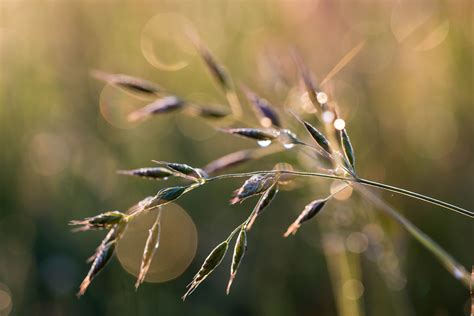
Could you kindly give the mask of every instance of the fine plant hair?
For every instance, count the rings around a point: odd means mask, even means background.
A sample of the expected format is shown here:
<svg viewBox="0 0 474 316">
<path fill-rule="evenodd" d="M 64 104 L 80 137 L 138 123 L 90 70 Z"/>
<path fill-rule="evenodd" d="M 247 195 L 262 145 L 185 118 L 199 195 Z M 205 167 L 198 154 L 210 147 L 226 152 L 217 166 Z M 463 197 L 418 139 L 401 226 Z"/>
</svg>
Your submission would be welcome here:
<svg viewBox="0 0 474 316">
<path fill-rule="evenodd" d="M 453 277 L 469 288 L 470 273 L 438 244 L 374 192 L 374 188 L 407 196 L 468 217 L 474 218 L 473 212 L 440 200 L 415 192 L 366 179 L 357 173 L 356 153 L 343 119 L 340 115 L 336 104 L 330 101 L 329 96 L 317 86 L 310 71 L 296 52 L 291 52 L 299 80 L 293 84 L 299 87 L 299 92 L 313 108 L 314 115 L 305 117 L 273 105 L 244 84 L 237 85 L 248 103 L 241 103 L 236 86 L 224 67 L 220 65 L 207 47 L 193 34 L 190 39 L 216 83 L 226 97 L 228 109 L 198 104 L 174 95 L 161 86 L 143 79 L 121 74 L 113 74 L 100 71 L 92 71 L 94 77 L 118 88 L 137 94 L 146 94 L 155 100 L 127 116 L 130 121 L 139 122 L 170 112 L 197 117 L 222 123 L 217 130 L 227 134 L 252 140 L 263 147 L 259 149 L 247 149 L 227 154 L 200 168 L 180 162 L 153 161 L 151 166 L 127 170 L 119 170 L 117 174 L 148 179 L 165 181 L 170 178 L 180 178 L 183 185 L 161 188 L 156 194 L 146 197 L 127 210 L 107 212 L 80 220 L 70 221 L 71 225 L 78 226 L 77 231 L 100 229 L 109 231 L 90 260 L 92 263 L 89 272 L 80 286 L 78 296 L 83 295 L 93 279 L 101 272 L 114 255 L 117 244 L 127 231 L 127 226 L 141 215 L 153 211 L 156 215 L 156 221 L 150 224 L 149 235 L 144 247 L 142 261 L 135 287 L 139 287 L 144 280 L 160 242 L 161 211 L 169 202 L 174 202 L 195 189 L 213 182 L 237 178 L 245 180 L 230 197 L 230 203 L 235 204 L 254 197 L 258 198 L 255 206 L 246 219 L 230 231 L 229 235 L 212 250 L 187 287 L 183 300 L 196 290 L 222 262 L 227 253 L 231 253 L 232 259 L 226 293 L 228 293 L 245 256 L 247 245 L 247 236 L 255 226 L 278 195 L 279 190 L 292 182 L 323 178 L 341 181 L 343 185 L 329 196 L 315 196 L 303 209 L 283 235 L 287 237 L 295 234 L 309 221 L 314 220 L 323 209 L 331 213 L 331 205 L 338 202 L 333 196 L 350 188 L 401 226 L 439 261 Z M 261 170 L 238 173 L 222 173 L 231 168 L 281 152 L 300 152 L 310 158 L 311 164 L 298 166 L 300 170 L 279 166 L 271 170 Z M 259 125 L 249 127 L 241 118 L 245 113 L 243 104 L 251 107 Z M 282 120 L 282 114 L 286 114 L 286 120 Z"/>
</svg>

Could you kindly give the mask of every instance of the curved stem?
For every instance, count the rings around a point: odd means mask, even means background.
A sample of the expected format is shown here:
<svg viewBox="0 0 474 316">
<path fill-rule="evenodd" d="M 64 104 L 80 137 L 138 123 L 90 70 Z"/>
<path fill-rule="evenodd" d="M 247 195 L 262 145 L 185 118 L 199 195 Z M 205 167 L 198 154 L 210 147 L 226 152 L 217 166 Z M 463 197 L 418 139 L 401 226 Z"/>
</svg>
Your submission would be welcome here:
<svg viewBox="0 0 474 316">
<path fill-rule="evenodd" d="M 465 209 L 437 199 L 404 189 L 373 181 L 359 178 L 356 181 L 361 184 L 375 187 L 404 195 L 417 199 L 454 211 L 469 217 L 474 218 L 474 213 Z"/>
<path fill-rule="evenodd" d="M 464 266 L 457 262 L 454 258 L 432 239 L 406 218 L 395 210 L 394 208 L 370 191 L 363 187 L 355 185 L 355 188 L 358 192 L 374 203 L 379 209 L 383 211 L 407 230 L 409 234 L 429 250 L 441 263 L 454 277 L 462 282 L 465 286 L 470 287 L 470 277 L 469 273 Z"/>
<path fill-rule="evenodd" d="M 335 179 L 363 184 L 363 185 L 370 186 L 404 195 L 430 203 L 456 212 L 474 219 L 474 212 L 465 209 L 443 201 L 424 195 L 401 188 L 360 178 L 345 177 L 322 173 L 297 171 L 281 170 L 262 170 L 264 171 L 259 171 L 231 174 L 225 174 L 209 178 L 205 181 L 211 181 L 229 178 L 234 178 L 247 177 L 258 174 L 274 174 L 278 173 L 283 174 L 289 174 L 297 176 L 312 177 L 317 177 Z"/>
</svg>

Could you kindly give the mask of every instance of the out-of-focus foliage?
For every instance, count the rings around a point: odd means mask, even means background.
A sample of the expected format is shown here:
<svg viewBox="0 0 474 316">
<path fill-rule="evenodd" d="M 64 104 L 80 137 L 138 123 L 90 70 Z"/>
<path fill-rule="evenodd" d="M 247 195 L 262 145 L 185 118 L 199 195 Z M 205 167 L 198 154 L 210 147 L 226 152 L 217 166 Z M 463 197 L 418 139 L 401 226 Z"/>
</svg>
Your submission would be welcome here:
<svg viewBox="0 0 474 316">
<path fill-rule="evenodd" d="M 298 83 L 290 51 L 298 50 L 320 83 L 349 50 L 362 47 L 353 59 L 322 86 L 337 103 L 351 133 L 351 140 L 357 152 L 357 172 L 365 177 L 404 187 L 473 209 L 474 135 L 473 57 L 474 53 L 473 4 L 470 0 L 446 1 L 95 1 L 0 1 L 0 314 L 23 315 L 182 315 L 333 315 L 338 311 L 329 271 L 332 256 L 321 249 L 324 242 L 335 243 L 357 254 L 367 236 L 386 236 L 394 248 L 390 253 L 363 256 L 349 267 L 362 275 L 362 282 L 357 284 L 365 315 L 446 315 L 467 313 L 469 295 L 465 288 L 455 281 L 420 245 L 410 240 L 402 229 L 382 216 L 376 220 L 381 226 L 366 223 L 352 207 L 371 209 L 370 204 L 346 202 L 328 206 L 325 212 L 337 212 L 339 224 L 358 222 L 360 229 L 344 240 L 322 240 L 320 230 L 331 233 L 331 228 L 307 222 L 293 239 L 280 237 L 307 202 L 328 193 L 328 180 L 315 181 L 313 190 L 296 182 L 294 192 L 281 192 L 249 234 L 249 248 L 229 297 L 224 294 L 229 271 L 220 268 L 184 304 L 180 299 L 186 285 L 211 249 L 252 210 L 251 202 L 229 207 L 228 200 L 239 181 L 228 180 L 191 193 L 177 203 L 189 214 L 190 240 L 195 241 L 193 220 L 199 236 L 196 258 L 182 275 L 167 283 L 145 283 L 135 292 L 134 277 L 125 272 L 116 258 L 96 279 L 86 295 L 79 300 L 74 296 L 88 268 L 84 261 L 92 253 L 102 234 L 72 234 L 67 224 L 72 219 L 88 217 L 107 210 L 122 210 L 148 195 L 155 194 L 162 184 L 116 175 L 116 170 L 152 166 L 151 159 L 182 162 L 199 167 L 229 152 L 255 146 L 253 142 L 220 133 L 201 119 L 170 113 L 137 125 L 126 122 L 126 114 L 150 102 L 145 98 L 139 100 L 89 77 L 91 68 L 148 78 L 183 98 L 206 104 L 225 104 L 225 97 L 214 83 L 181 30 L 192 25 L 237 83 L 242 82 L 281 110 L 294 102 L 291 89 Z M 473 224 L 469 219 L 407 198 L 385 194 L 385 198 L 468 267 L 472 265 Z M 270 169 L 279 161 L 295 161 L 295 156 L 274 154 L 257 163 L 249 162 L 246 169 Z M 393 284 L 383 278 L 394 264 L 404 277 Z M 284 124 L 296 124 L 290 114 L 284 115 Z M 177 221 L 169 236 L 180 233 Z M 177 276 L 155 278 L 161 281 Z"/>
</svg>

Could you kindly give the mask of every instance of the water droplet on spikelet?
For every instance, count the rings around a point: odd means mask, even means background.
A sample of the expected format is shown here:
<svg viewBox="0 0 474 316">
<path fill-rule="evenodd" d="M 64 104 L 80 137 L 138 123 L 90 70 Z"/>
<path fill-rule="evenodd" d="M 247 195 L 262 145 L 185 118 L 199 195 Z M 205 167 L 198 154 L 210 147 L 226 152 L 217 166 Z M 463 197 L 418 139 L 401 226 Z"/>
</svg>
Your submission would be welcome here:
<svg viewBox="0 0 474 316">
<path fill-rule="evenodd" d="M 325 111 L 324 113 L 323 111 L 322 117 L 323 121 L 328 124 L 332 122 L 334 120 L 335 116 L 334 112 L 330 111 Z"/>
<path fill-rule="evenodd" d="M 270 140 L 261 140 L 256 142 L 258 143 L 257 144 L 261 147 L 267 147 L 273 142 Z"/>
<path fill-rule="evenodd" d="M 317 101 L 321 104 L 327 103 L 328 99 L 327 95 L 323 92 L 319 92 L 318 94 L 317 92 Z"/>
<path fill-rule="evenodd" d="M 334 121 L 334 126 L 337 130 L 341 130 L 345 128 L 346 124 L 344 120 L 339 118 Z"/>
</svg>

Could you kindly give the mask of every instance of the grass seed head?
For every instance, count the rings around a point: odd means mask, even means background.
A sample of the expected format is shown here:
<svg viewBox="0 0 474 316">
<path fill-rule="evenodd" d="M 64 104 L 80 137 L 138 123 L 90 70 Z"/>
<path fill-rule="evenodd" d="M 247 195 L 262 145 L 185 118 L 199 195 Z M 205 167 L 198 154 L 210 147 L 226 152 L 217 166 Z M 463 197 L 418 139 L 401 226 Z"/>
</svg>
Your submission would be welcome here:
<svg viewBox="0 0 474 316">
<path fill-rule="evenodd" d="M 226 290 L 226 294 L 229 294 L 232 283 L 236 275 L 238 269 L 246 251 L 247 245 L 247 238 L 246 229 L 243 225 L 236 240 L 234 248 L 231 266 L 229 282 Z"/>
<path fill-rule="evenodd" d="M 162 92 L 162 88 L 156 84 L 144 79 L 127 75 L 121 74 L 111 74 L 101 71 L 96 70 L 92 70 L 91 75 L 96 79 L 104 81 L 110 84 L 129 91 L 147 94 L 155 95 Z"/>
<path fill-rule="evenodd" d="M 303 121 L 303 123 L 306 129 L 319 146 L 325 150 L 328 154 L 331 154 L 331 150 L 329 142 L 325 136 L 316 128 L 309 123 L 305 121 Z"/>
<path fill-rule="evenodd" d="M 157 218 L 153 225 L 149 230 L 149 234 L 146 242 L 143 254 L 140 269 L 135 286 L 136 290 L 144 281 L 148 271 L 153 258 L 159 246 L 160 238 L 160 233 L 161 229 L 160 228 L 161 224 L 160 222 L 161 214 L 161 210 L 158 210 Z"/>
<path fill-rule="evenodd" d="M 182 299 L 185 300 L 187 296 L 188 296 L 205 280 L 222 261 L 227 251 L 228 247 L 228 241 L 224 241 L 214 248 L 205 260 L 203 264 L 197 273 L 194 277 L 191 283 L 187 285 L 188 289 L 187 292 L 183 295 Z"/>
<path fill-rule="evenodd" d="M 127 225 L 127 220 L 123 219 L 111 229 L 99 246 L 93 256 L 89 258 L 88 262 L 93 262 L 88 273 L 82 282 L 80 286 L 79 292 L 77 294 L 78 297 L 82 296 L 85 292 L 94 278 L 102 271 L 113 256 L 115 252 L 116 246 L 118 241 L 122 236 L 125 230 Z"/>
<path fill-rule="evenodd" d="M 185 105 L 184 101 L 175 96 L 168 96 L 166 97 L 160 98 L 135 111 L 131 112 L 127 117 L 128 120 L 132 122 L 142 121 L 148 118 L 153 115 L 167 113 L 181 109 Z"/>
<path fill-rule="evenodd" d="M 267 129 L 247 128 L 230 128 L 226 129 L 221 129 L 221 131 L 235 135 L 260 141 L 274 140 L 275 139 L 279 136 L 279 131 L 274 129 Z"/>
<path fill-rule="evenodd" d="M 295 235 L 301 224 L 311 219 L 312 218 L 321 211 L 322 208 L 326 205 L 327 199 L 317 199 L 306 205 L 304 209 L 297 218 L 288 228 L 284 235 L 286 237 L 287 237 L 291 234 Z"/>
<path fill-rule="evenodd" d="M 278 175 L 271 173 L 273 174 L 258 174 L 253 176 L 246 180 L 242 186 L 234 192 L 234 194 L 231 200 L 231 204 L 235 204 L 244 200 L 252 196 L 260 194 L 268 189 L 278 181 Z"/>
<path fill-rule="evenodd" d="M 135 176 L 143 178 L 151 179 L 156 180 L 166 180 L 168 177 L 176 175 L 172 171 L 167 168 L 163 167 L 150 167 L 148 168 L 142 168 L 130 170 L 120 170 L 116 172 L 119 174 L 124 175 Z"/>
<path fill-rule="evenodd" d="M 346 129 L 342 129 L 339 133 L 340 133 L 340 139 L 341 143 L 344 153 L 345 156 L 350 165 L 351 168 L 354 172 L 355 168 L 355 157 L 354 150 L 347 132 Z"/>
<path fill-rule="evenodd" d="M 84 231 L 94 229 L 111 229 L 115 225 L 122 221 L 126 215 L 119 211 L 109 211 L 111 212 L 106 212 L 93 217 L 89 217 L 82 220 L 76 220 L 70 221 L 69 225 L 80 226 L 74 231 Z"/>
<path fill-rule="evenodd" d="M 241 86 L 247 98 L 254 107 L 261 118 L 260 122 L 263 126 L 268 128 L 272 125 L 277 127 L 281 127 L 281 122 L 278 114 L 272 105 L 266 100 L 260 97 L 255 93 L 245 86 Z"/>
<path fill-rule="evenodd" d="M 257 203 L 252 213 L 253 213 L 251 218 L 246 226 L 246 230 L 250 230 L 258 216 L 263 213 L 267 206 L 268 207 L 275 197 L 279 190 L 278 183 L 276 182 L 267 190 L 265 192 L 261 197 Z"/>
</svg>

